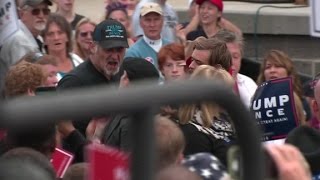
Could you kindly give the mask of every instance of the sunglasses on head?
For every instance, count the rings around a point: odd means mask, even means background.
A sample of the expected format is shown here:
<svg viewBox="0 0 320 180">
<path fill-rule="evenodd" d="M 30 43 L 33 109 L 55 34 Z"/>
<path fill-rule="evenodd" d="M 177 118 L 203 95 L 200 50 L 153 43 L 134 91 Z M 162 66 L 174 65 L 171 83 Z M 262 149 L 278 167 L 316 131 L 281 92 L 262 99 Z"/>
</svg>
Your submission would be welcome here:
<svg viewBox="0 0 320 180">
<path fill-rule="evenodd" d="M 92 35 L 93 32 L 92 31 L 88 31 L 86 32 L 81 32 L 78 34 L 82 37 L 87 37 L 88 35 Z"/>
<path fill-rule="evenodd" d="M 42 13 L 45 15 L 49 15 L 50 13 L 50 9 L 49 8 L 45 8 L 39 9 L 41 8 L 34 8 L 36 9 L 32 9 L 31 12 L 32 15 L 37 16 L 39 15 L 42 10 Z"/>
</svg>

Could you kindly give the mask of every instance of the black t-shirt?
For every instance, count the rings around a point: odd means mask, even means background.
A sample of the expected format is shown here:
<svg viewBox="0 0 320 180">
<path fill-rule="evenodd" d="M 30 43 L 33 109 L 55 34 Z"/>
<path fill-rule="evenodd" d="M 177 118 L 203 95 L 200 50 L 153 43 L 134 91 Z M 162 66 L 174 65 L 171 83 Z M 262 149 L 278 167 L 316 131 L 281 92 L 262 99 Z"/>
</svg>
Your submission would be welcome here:
<svg viewBox="0 0 320 180">
<path fill-rule="evenodd" d="M 206 34 L 202 28 L 200 29 L 198 29 L 194 31 L 190 31 L 192 32 L 188 33 L 186 38 L 188 39 L 186 40 L 192 40 L 192 41 L 199 37 L 204 36 L 202 37 L 208 38 Z"/>
<path fill-rule="evenodd" d="M 119 75 L 116 75 L 113 79 L 109 80 L 94 67 L 90 60 L 84 62 L 78 66 L 69 73 L 67 74 L 59 81 L 57 90 L 60 91 L 71 89 L 79 88 L 92 87 L 99 85 L 103 85 L 110 84 L 114 83 L 115 84 L 119 82 Z M 75 121 L 74 124 L 75 128 L 78 129 L 85 137 L 86 128 L 91 118 L 92 117 L 84 117 L 83 119 Z"/>
<path fill-rule="evenodd" d="M 81 19 L 86 18 L 84 16 L 77 14 L 75 14 L 75 17 L 71 23 L 70 23 L 72 27 L 72 30 L 75 30 L 76 26 Z"/>
</svg>

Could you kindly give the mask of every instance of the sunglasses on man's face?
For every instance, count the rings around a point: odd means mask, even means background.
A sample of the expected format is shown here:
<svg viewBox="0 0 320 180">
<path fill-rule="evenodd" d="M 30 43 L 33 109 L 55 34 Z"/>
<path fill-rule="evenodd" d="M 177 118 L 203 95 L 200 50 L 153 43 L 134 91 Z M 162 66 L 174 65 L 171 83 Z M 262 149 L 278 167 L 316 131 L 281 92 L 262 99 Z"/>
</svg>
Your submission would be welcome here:
<svg viewBox="0 0 320 180">
<path fill-rule="evenodd" d="M 78 34 L 82 37 L 87 37 L 89 34 L 91 36 L 93 32 L 92 31 L 88 31 L 86 32 L 81 32 Z"/>
<path fill-rule="evenodd" d="M 46 16 L 50 14 L 50 9 L 49 8 L 45 8 L 39 9 L 41 8 L 34 8 L 36 9 L 32 9 L 31 12 L 32 15 L 37 16 L 39 15 L 42 10 L 43 15 L 47 15 Z"/>
</svg>

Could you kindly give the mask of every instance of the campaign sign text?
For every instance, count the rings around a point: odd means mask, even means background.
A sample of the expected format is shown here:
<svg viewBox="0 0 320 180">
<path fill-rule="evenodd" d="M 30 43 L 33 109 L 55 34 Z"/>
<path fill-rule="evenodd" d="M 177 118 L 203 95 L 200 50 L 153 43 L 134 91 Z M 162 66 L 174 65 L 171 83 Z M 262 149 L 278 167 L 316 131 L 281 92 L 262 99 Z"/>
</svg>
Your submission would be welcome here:
<svg viewBox="0 0 320 180">
<path fill-rule="evenodd" d="M 268 81 L 259 86 L 254 97 L 252 101 L 251 110 L 253 112 L 254 116 L 258 123 L 261 127 L 263 132 L 263 141 L 273 140 L 285 138 L 290 131 L 298 125 L 298 121 L 296 113 L 293 93 L 292 86 L 292 82 L 291 78 L 283 78 L 279 79 Z"/>
</svg>

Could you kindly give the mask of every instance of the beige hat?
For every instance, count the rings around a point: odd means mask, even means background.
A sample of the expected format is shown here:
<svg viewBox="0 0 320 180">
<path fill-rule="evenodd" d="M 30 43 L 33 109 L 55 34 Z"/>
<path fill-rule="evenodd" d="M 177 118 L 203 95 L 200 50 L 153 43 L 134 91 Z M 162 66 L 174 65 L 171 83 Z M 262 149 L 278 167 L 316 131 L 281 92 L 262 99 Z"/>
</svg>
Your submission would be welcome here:
<svg viewBox="0 0 320 180">
<path fill-rule="evenodd" d="M 159 4 L 151 2 L 147 3 L 145 3 L 141 8 L 140 15 L 143 16 L 144 16 L 149 13 L 153 12 L 157 13 L 161 15 L 163 15 L 162 9 Z"/>
</svg>

